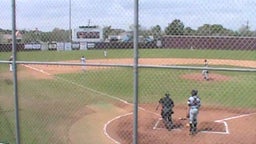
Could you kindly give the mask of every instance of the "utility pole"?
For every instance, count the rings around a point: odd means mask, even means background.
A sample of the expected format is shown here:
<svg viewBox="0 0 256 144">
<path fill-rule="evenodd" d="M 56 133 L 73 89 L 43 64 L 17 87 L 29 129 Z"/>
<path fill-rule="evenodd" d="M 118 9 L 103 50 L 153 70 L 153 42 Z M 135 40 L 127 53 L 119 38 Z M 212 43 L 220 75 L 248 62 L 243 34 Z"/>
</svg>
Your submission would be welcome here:
<svg viewBox="0 0 256 144">
<path fill-rule="evenodd" d="M 246 30 L 249 30 L 249 21 L 247 19 L 246 24 Z"/>
<path fill-rule="evenodd" d="M 71 0 L 69 0 L 69 41 L 72 42 L 72 35 L 71 22 Z"/>
<path fill-rule="evenodd" d="M 88 21 L 88 28 L 90 25 L 90 18 Z"/>
</svg>

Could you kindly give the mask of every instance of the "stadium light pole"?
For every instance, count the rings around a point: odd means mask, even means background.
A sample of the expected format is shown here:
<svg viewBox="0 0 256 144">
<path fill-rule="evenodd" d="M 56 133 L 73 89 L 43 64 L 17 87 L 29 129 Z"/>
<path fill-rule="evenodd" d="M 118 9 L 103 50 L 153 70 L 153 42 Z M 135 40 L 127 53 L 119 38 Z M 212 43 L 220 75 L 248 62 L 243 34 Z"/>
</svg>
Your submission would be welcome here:
<svg viewBox="0 0 256 144">
<path fill-rule="evenodd" d="M 71 0 L 69 0 L 69 41 L 72 42 L 72 35 L 71 22 Z"/>
</svg>

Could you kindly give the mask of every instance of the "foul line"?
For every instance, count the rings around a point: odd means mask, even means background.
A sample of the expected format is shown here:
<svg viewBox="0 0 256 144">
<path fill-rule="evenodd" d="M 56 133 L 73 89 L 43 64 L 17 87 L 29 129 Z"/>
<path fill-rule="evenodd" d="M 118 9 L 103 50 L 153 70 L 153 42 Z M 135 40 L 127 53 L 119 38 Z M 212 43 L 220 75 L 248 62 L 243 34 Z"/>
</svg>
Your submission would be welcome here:
<svg viewBox="0 0 256 144">
<path fill-rule="evenodd" d="M 23 66 L 38 72 L 45 74 L 49 76 L 53 74 L 50 74 L 50 73 L 43 71 L 45 70 L 34 68 L 36 67 L 32 67 L 28 65 L 22 64 Z"/>
<path fill-rule="evenodd" d="M 83 85 L 73 82 L 69 80 L 67 80 L 52 74 L 41 69 L 36 68 L 28 65 L 23 64 L 21 64 L 25 67 L 36 71 L 47 75 L 49 76 L 53 76 L 57 79 L 62 80 L 64 81 L 80 87 L 101 95 L 106 96 L 108 97 L 119 101 L 132 106 L 133 104 L 126 101 L 117 97 L 112 96 L 105 93 L 103 93 L 99 91 L 86 87 Z M 113 119 L 109 121 L 105 124 L 103 129 L 104 133 L 107 137 L 108 138 L 117 144 L 121 143 L 117 141 L 108 134 L 106 129 L 107 129 L 108 124 L 109 124 L 114 121 L 122 117 L 127 116 L 132 114 L 134 113 L 130 113 L 122 115 L 116 117 Z M 141 107 L 138 107 L 139 110 L 145 111 L 151 113 L 155 115 L 160 115 L 153 112 L 149 111 L 148 111 Z"/>
<path fill-rule="evenodd" d="M 28 65 L 22 64 L 24 66 L 31 69 L 39 72 L 50 76 L 54 76 L 57 79 L 65 81 L 74 85 L 78 86 L 99 94 L 104 95 L 108 97 L 119 101 L 124 103 L 128 105 L 133 105 L 133 104 L 126 101 L 117 97 L 112 96 L 105 93 L 103 93 L 99 91 L 83 86 L 85 85 L 78 84 L 69 80 L 64 79 L 55 75 L 53 75 L 41 69 L 39 69 L 32 67 Z M 204 131 L 200 131 L 200 132 L 205 133 L 224 134 L 230 134 L 227 122 L 225 122 L 234 119 L 245 117 L 253 115 L 255 115 L 256 113 L 252 113 L 250 114 L 245 114 L 236 116 L 223 119 L 219 120 L 215 120 L 214 122 L 219 123 L 223 123 L 225 127 L 225 132 Z M 104 126 L 103 130 L 105 135 L 116 144 L 120 144 L 120 142 L 119 142 L 110 136 L 107 132 L 107 126 L 112 122 L 123 117 L 133 114 L 134 113 L 126 113 L 128 114 L 121 115 L 116 117 L 111 120 L 108 121 Z M 145 110 L 144 108 L 139 107 L 137 108 L 146 112 L 148 112 L 152 114 L 157 115 L 159 116 L 160 115 L 153 112 Z M 157 124 L 158 125 L 161 119 L 160 117 L 153 128 L 154 129 L 159 129 L 161 128 L 157 128 Z"/>
<path fill-rule="evenodd" d="M 248 114 L 245 114 L 236 116 L 230 117 L 223 119 L 219 120 L 215 120 L 214 122 L 219 123 L 223 123 L 225 127 L 225 132 L 218 132 L 204 131 L 200 131 L 203 133 L 209 133 L 224 134 L 230 134 L 227 122 L 225 121 L 227 121 L 240 118 L 251 116 L 256 114 L 256 113 L 252 113 Z"/>
<path fill-rule="evenodd" d="M 31 69 L 41 73 L 45 74 L 49 76 L 53 76 L 57 79 L 65 81 L 74 85 L 78 86 L 82 88 L 84 88 L 93 92 L 109 97 L 113 99 L 115 99 L 122 102 L 126 104 L 131 104 L 126 101 L 117 97 L 112 96 L 101 92 L 99 91 L 97 91 L 93 89 L 86 87 L 85 86 L 74 82 L 63 78 L 57 76 L 49 73 L 41 69 L 38 69 L 34 67 L 28 66 L 30 65 L 24 65 L 23 63 L 23 67 L 24 66 Z"/>
</svg>

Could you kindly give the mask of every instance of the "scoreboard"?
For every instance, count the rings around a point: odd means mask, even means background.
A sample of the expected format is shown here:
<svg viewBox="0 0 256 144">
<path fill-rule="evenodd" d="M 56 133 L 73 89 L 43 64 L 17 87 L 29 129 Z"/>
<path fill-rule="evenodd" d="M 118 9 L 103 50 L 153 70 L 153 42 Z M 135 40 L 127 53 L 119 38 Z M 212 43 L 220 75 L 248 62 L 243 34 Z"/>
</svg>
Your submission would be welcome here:
<svg viewBox="0 0 256 144">
<path fill-rule="evenodd" d="M 98 26 L 80 26 L 80 27 L 73 30 L 72 34 L 72 38 L 73 42 L 99 42 L 103 41 L 103 32 L 102 28 L 101 28 Z"/>
</svg>

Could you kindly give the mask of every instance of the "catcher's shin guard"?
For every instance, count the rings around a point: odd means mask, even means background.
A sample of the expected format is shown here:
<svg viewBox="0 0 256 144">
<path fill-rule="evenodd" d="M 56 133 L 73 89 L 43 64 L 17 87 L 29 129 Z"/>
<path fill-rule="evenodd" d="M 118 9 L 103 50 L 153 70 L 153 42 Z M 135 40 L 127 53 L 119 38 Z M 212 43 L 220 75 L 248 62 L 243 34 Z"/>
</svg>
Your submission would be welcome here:
<svg viewBox="0 0 256 144">
<path fill-rule="evenodd" d="M 189 131 L 192 132 L 193 128 L 193 124 L 192 123 L 188 124 L 190 125 L 190 127 Z"/>
<path fill-rule="evenodd" d="M 196 131 L 197 129 L 197 123 L 194 123 L 194 126 L 193 126 Z"/>
<path fill-rule="evenodd" d="M 191 123 L 190 126 L 190 133 L 188 134 L 193 135 L 195 135 L 197 132 L 197 124 L 195 123 L 196 124 Z"/>
<path fill-rule="evenodd" d="M 197 123 L 191 123 L 190 126 L 190 135 L 195 135 L 197 132 Z"/>
<path fill-rule="evenodd" d="M 197 132 L 197 123 L 194 123 L 193 128 L 193 134 L 196 134 Z"/>
</svg>

